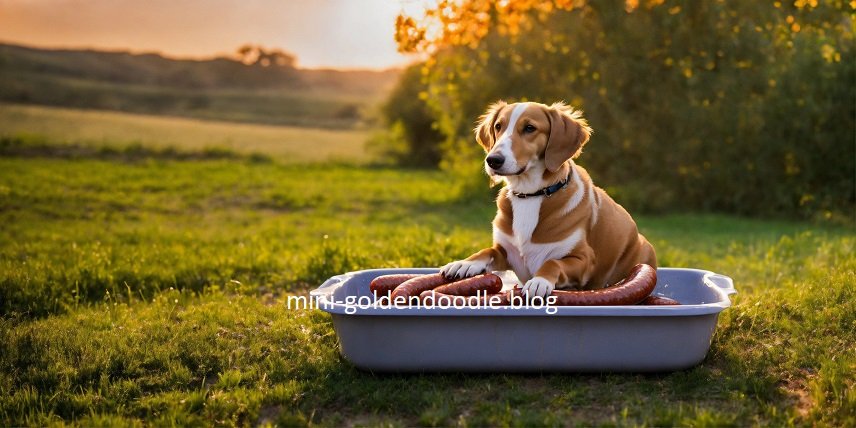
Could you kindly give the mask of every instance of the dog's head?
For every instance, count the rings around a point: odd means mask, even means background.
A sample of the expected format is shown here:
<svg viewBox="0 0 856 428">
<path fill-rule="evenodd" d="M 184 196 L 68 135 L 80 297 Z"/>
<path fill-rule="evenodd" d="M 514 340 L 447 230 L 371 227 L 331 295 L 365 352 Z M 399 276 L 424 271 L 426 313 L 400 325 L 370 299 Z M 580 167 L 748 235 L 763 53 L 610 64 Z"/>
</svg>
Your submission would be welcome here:
<svg viewBox="0 0 856 428">
<path fill-rule="evenodd" d="M 509 104 L 500 101 L 491 105 L 480 119 L 475 131 L 477 141 L 483 146 L 487 154 L 485 161 L 487 173 L 492 177 L 501 176 L 517 176 L 534 169 L 556 171 L 567 161 L 578 156 L 589 139 L 592 131 L 580 112 L 562 103 L 547 105 L 531 102 Z"/>
</svg>

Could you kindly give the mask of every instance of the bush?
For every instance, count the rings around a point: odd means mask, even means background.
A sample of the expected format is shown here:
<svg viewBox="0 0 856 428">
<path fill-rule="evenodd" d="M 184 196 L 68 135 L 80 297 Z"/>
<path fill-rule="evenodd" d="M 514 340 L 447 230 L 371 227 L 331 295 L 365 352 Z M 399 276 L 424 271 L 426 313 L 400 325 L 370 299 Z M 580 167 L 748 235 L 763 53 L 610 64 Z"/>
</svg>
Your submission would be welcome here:
<svg viewBox="0 0 856 428">
<path fill-rule="evenodd" d="M 429 107 L 424 101 L 426 87 L 421 80 L 422 65 L 414 65 L 405 70 L 395 89 L 381 108 L 382 114 L 386 121 L 386 131 L 375 135 L 368 144 L 369 148 L 398 164 L 408 166 L 437 167 L 441 158 L 439 146 L 444 137 L 434 128 L 434 119 Z"/>
</svg>

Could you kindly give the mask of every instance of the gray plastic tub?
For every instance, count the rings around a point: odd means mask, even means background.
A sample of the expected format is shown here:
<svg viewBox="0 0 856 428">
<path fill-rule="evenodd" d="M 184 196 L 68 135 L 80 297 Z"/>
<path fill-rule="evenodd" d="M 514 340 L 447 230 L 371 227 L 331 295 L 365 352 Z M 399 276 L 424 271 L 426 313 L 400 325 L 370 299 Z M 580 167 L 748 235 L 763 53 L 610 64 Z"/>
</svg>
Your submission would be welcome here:
<svg viewBox="0 0 856 428">
<path fill-rule="evenodd" d="M 435 273 L 438 269 L 379 269 L 354 272 L 332 277 L 311 293 L 319 309 L 330 313 L 339 342 L 341 354 L 357 367 L 368 370 L 390 372 L 441 372 L 455 371 L 478 372 L 658 372 L 685 369 L 701 363 L 708 351 L 719 313 L 731 304 L 729 296 L 736 292 L 730 277 L 703 270 L 672 268 L 659 268 L 657 286 L 653 294 L 672 298 L 682 302 L 681 306 L 618 306 L 441 308 L 380 306 L 374 303 L 368 287 L 371 280 L 380 275 L 399 273 Z"/>
</svg>

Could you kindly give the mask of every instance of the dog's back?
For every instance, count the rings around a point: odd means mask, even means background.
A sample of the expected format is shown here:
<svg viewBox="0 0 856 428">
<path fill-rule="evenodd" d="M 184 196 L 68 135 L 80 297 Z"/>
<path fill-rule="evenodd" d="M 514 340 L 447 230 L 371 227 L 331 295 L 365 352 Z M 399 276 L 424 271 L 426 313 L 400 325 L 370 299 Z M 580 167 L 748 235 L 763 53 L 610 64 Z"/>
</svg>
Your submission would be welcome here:
<svg viewBox="0 0 856 428">
<path fill-rule="evenodd" d="M 587 240 L 595 255 L 595 267 L 591 278 L 588 283 L 583 286 L 584 289 L 598 289 L 614 284 L 623 279 L 633 266 L 639 263 L 644 263 L 656 268 L 657 264 L 655 252 L 652 245 L 639 233 L 635 222 L 627 211 L 604 191 L 597 187 L 592 185 L 594 197 L 592 211 L 591 226 L 588 231 Z M 578 170 L 585 170 L 581 167 L 577 166 Z"/>
</svg>

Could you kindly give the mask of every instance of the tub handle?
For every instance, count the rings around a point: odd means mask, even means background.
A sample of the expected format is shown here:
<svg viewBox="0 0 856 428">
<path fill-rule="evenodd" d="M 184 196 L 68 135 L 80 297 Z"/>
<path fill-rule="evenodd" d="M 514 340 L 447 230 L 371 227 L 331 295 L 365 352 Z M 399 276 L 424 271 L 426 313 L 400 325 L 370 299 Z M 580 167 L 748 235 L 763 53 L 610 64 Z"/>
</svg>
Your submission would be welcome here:
<svg viewBox="0 0 856 428">
<path fill-rule="evenodd" d="M 328 279 L 317 288 L 311 291 L 310 292 L 310 296 L 319 297 L 323 297 L 329 300 L 329 297 L 339 288 L 340 284 L 348 279 L 353 275 L 347 274 L 340 274 L 332 277 Z"/>
<path fill-rule="evenodd" d="M 736 288 L 735 290 L 733 279 L 727 276 L 715 273 L 712 273 L 706 278 L 709 283 L 721 289 L 728 295 L 732 295 L 737 293 Z"/>
</svg>

